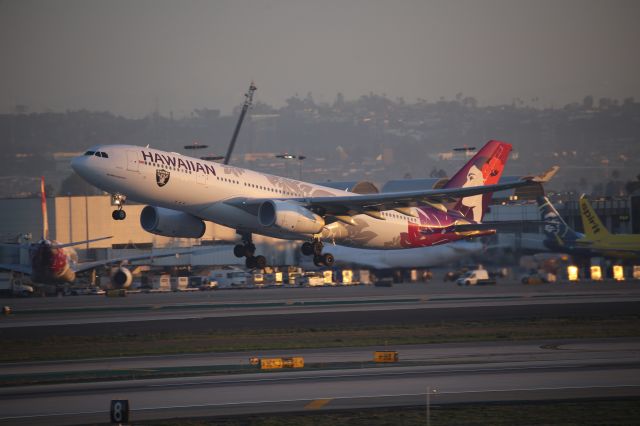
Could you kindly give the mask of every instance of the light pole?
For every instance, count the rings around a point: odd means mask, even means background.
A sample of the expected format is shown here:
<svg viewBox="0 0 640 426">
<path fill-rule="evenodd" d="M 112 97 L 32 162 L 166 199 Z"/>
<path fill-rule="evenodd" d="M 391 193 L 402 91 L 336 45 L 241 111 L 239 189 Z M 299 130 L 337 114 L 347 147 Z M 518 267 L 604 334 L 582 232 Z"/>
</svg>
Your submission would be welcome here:
<svg viewBox="0 0 640 426">
<path fill-rule="evenodd" d="M 299 180 L 302 180 L 302 161 L 307 157 L 303 155 L 298 155 L 299 167 Z"/>
<path fill-rule="evenodd" d="M 427 386 L 426 399 L 426 418 L 427 426 L 430 426 L 430 399 L 431 393 L 436 393 L 438 389 L 431 389 L 431 386 Z"/>
<path fill-rule="evenodd" d="M 299 180 L 303 179 L 302 178 L 302 161 L 307 158 L 306 156 L 302 155 L 295 155 L 291 154 L 286 153 L 282 154 L 275 155 L 276 158 L 280 158 L 284 160 L 292 160 L 297 159 L 299 162 Z M 285 162 L 285 173 L 288 178 L 289 176 L 289 171 L 288 164 L 289 163 Z"/>
</svg>

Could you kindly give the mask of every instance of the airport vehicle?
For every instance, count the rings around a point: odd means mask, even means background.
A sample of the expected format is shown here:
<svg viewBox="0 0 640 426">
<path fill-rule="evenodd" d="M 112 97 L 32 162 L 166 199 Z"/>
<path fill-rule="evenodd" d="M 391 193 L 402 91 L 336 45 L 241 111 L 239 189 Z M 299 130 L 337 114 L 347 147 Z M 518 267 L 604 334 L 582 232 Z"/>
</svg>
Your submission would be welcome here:
<svg viewBox="0 0 640 426">
<path fill-rule="evenodd" d="M 532 284 L 551 283 L 556 282 L 557 279 L 555 275 L 551 273 L 539 272 L 540 271 L 535 271 L 528 274 L 523 275 L 521 278 L 521 282 L 524 284 Z"/>
<path fill-rule="evenodd" d="M 249 281 L 250 275 L 244 271 L 236 269 L 223 269 L 221 270 L 214 270 L 210 272 L 209 278 L 209 282 L 217 282 L 216 287 L 219 288 L 246 287 Z"/>
<path fill-rule="evenodd" d="M 32 286 L 25 284 L 20 280 L 13 277 L 12 274 L 3 274 L 0 277 L 0 295 L 7 296 L 20 296 L 24 297 L 34 295 L 34 289 Z"/>
<path fill-rule="evenodd" d="M 640 235 L 624 234 L 611 234 L 604 226 L 584 195 L 579 200 L 581 218 L 585 230 L 584 234 L 576 232 L 567 225 L 547 197 L 541 197 L 537 200 L 541 216 L 545 222 L 544 231 L 546 238 L 544 243 L 550 250 L 563 252 L 582 257 L 595 257 L 599 256 L 617 259 L 634 259 L 640 257 Z"/>
<path fill-rule="evenodd" d="M 182 251 L 150 255 L 131 256 L 119 258 L 114 258 L 90 262 L 78 262 L 78 256 L 72 246 L 80 245 L 111 238 L 112 237 L 104 237 L 62 244 L 49 238 L 48 217 L 47 210 L 44 178 L 41 177 L 41 202 L 43 226 L 42 238 L 37 242 L 25 245 L 11 244 L 2 244 L 6 246 L 27 249 L 29 254 L 29 264 L 0 264 L 0 270 L 6 270 L 30 276 L 31 282 L 35 284 L 68 284 L 74 282 L 78 273 L 110 265 L 118 265 L 111 277 L 111 284 L 117 288 L 128 288 L 132 281 L 131 271 L 124 266 L 124 262 L 154 258 L 164 257 L 191 253 L 191 251 Z"/>
<path fill-rule="evenodd" d="M 205 233 L 205 221 L 211 221 L 235 229 L 241 235 L 243 243 L 235 246 L 234 255 L 246 258 L 246 267 L 261 268 L 267 265 L 264 256 L 256 256 L 251 237 L 253 233 L 279 238 L 305 241 L 301 248 L 304 255 L 314 255 L 314 263 L 319 266 L 330 266 L 335 262 L 332 254 L 323 252 L 323 241 L 331 241 L 344 246 L 381 249 L 402 249 L 436 245 L 495 233 L 495 229 L 479 226 L 493 192 L 546 181 L 546 176 L 527 177 L 514 182 L 497 184 L 511 149 L 511 144 L 491 140 L 442 188 L 375 194 L 356 194 L 310 183 L 284 178 L 153 149 L 128 145 L 103 145 L 92 148 L 72 160 L 72 168 L 88 182 L 112 194 L 120 207 L 111 213 L 114 220 L 123 220 L 126 216 L 123 206 L 128 198 L 148 204 L 141 213 L 140 220 L 143 229 L 154 234 L 172 237 L 199 238 Z"/>
<path fill-rule="evenodd" d="M 487 285 L 496 283 L 495 279 L 490 278 L 488 271 L 484 269 L 477 269 L 468 271 L 458 278 L 455 282 L 459 285 Z"/>
</svg>

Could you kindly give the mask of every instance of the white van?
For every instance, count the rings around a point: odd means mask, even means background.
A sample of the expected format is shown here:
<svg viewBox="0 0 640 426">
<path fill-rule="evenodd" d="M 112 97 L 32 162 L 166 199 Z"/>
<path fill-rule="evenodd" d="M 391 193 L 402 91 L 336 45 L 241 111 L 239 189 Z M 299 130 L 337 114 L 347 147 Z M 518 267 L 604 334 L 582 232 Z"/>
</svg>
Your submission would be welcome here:
<svg viewBox="0 0 640 426">
<path fill-rule="evenodd" d="M 242 287 L 246 287 L 249 281 L 250 276 L 247 272 L 239 270 L 215 270 L 210 272 L 209 279 L 211 281 L 216 281 L 219 289 L 225 288 Z"/>
<path fill-rule="evenodd" d="M 483 269 L 478 269 L 474 270 L 471 270 L 467 272 L 460 277 L 456 281 L 459 286 L 464 285 L 482 285 L 495 284 L 495 280 L 491 279 L 490 278 L 487 270 Z"/>
</svg>

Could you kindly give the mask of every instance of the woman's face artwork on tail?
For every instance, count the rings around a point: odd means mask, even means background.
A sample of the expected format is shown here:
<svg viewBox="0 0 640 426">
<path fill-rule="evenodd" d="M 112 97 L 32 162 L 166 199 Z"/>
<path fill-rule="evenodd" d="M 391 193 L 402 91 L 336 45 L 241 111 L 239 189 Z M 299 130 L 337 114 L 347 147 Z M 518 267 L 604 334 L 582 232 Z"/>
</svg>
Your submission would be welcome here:
<svg viewBox="0 0 640 426">
<path fill-rule="evenodd" d="M 483 195 L 480 194 L 463 198 L 462 205 L 468 208 L 471 216 L 470 219 L 479 222 L 482 217 L 482 207 Z M 468 170 L 466 181 L 461 187 L 475 187 L 485 185 L 485 181 L 481 169 L 474 164 Z"/>
<path fill-rule="evenodd" d="M 461 187 L 473 187 L 497 184 L 499 180 L 500 173 L 504 166 L 504 162 L 500 155 L 495 155 L 490 158 L 484 157 L 477 158 L 474 163 L 469 168 L 466 175 L 466 180 Z M 491 195 L 489 194 L 482 194 L 463 198 L 461 202 L 462 206 L 466 207 L 466 212 L 463 212 L 468 219 L 478 222 L 482 220 L 483 212 L 483 200 L 487 199 L 487 205 Z"/>
</svg>

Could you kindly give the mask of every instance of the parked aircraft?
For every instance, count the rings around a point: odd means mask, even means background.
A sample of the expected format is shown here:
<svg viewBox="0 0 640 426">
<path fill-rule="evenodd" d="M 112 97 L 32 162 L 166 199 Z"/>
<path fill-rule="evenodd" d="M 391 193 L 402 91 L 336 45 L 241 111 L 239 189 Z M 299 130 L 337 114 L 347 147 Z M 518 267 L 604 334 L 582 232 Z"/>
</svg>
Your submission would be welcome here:
<svg viewBox="0 0 640 426">
<path fill-rule="evenodd" d="M 635 258 L 640 256 L 640 234 L 611 234 L 602 223 L 586 197 L 582 195 L 579 200 L 581 217 L 585 234 L 585 239 L 589 241 L 591 250 L 605 252 L 608 256 L 622 258 Z"/>
<path fill-rule="evenodd" d="M 72 247 L 111 238 L 110 236 L 62 244 L 49 238 L 48 217 L 44 184 L 44 178 L 41 178 L 41 200 L 43 232 L 40 241 L 25 245 L 9 244 L 1 244 L 4 246 L 22 248 L 27 248 L 29 256 L 29 264 L 0 264 L 0 269 L 28 275 L 33 283 L 40 284 L 50 284 L 55 285 L 59 284 L 72 283 L 78 273 L 110 265 L 120 265 L 111 276 L 111 283 L 118 288 L 127 288 L 132 282 L 131 272 L 122 264 L 129 261 L 172 256 L 191 253 L 191 251 L 164 253 L 164 254 L 132 256 L 79 263 L 77 253 Z"/>
<path fill-rule="evenodd" d="M 378 250 L 347 247 L 337 245 L 331 249 L 340 263 L 358 265 L 379 270 L 410 268 L 430 268 L 459 260 L 466 257 L 479 253 L 483 250 L 483 244 L 478 240 L 472 241 L 456 241 L 449 244 L 412 248 L 401 250 Z"/>
<path fill-rule="evenodd" d="M 314 255 L 314 264 L 330 266 L 335 262 L 332 254 L 322 253 L 324 240 L 347 246 L 380 249 L 399 249 L 431 246 L 494 233 L 495 230 L 473 229 L 473 225 L 480 223 L 489 203 L 492 192 L 547 181 L 545 176 L 527 177 L 515 182 L 497 184 L 511 149 L 511 144 L 491 140 L 442 188 L 375 194 L 356 194 L 332 188 L 198 159 L 144 147 L 125 145 L 104 145 L 92 148 L 72 161 L 72 168 L 88 182 L 112 194 L 120 207 L 111 214 L 116 221 L 127 217 L 122 207 L 128 197 L 148 205 L 141 211 L 140 222 L 145 231 L 164 236 L 198 238 L 206 231 L 204 221 L 210 221 L 235 229 L 241 235 L 243 243 L 234 247 L 235 256 L 246 257 L 246 267 L 265 267 L 265 256 L 255 256 L 252 233 L 293 240 L 306 240 L 301 248 L 304 255 Z M 468 226 L 463 232 L 455 228 L 463 224 Z"/>
<path fill-rule="evenodd" d="M 537 199 L 542 220 L 545 221 L 544 232 L 547 237 L 544 243 L 550 250 L 564 252 L 583 257 L 593 257 L 598 256 L 619 259 L 640 257 L 640 235 L 626 234 L 613 235 L 604 226 L 584 195 L 580 199 L 580 212 L 585 233 L 579 233 L 570 228 L 553 206 L 547 197 L 541 197 Z"/>
</svg>

